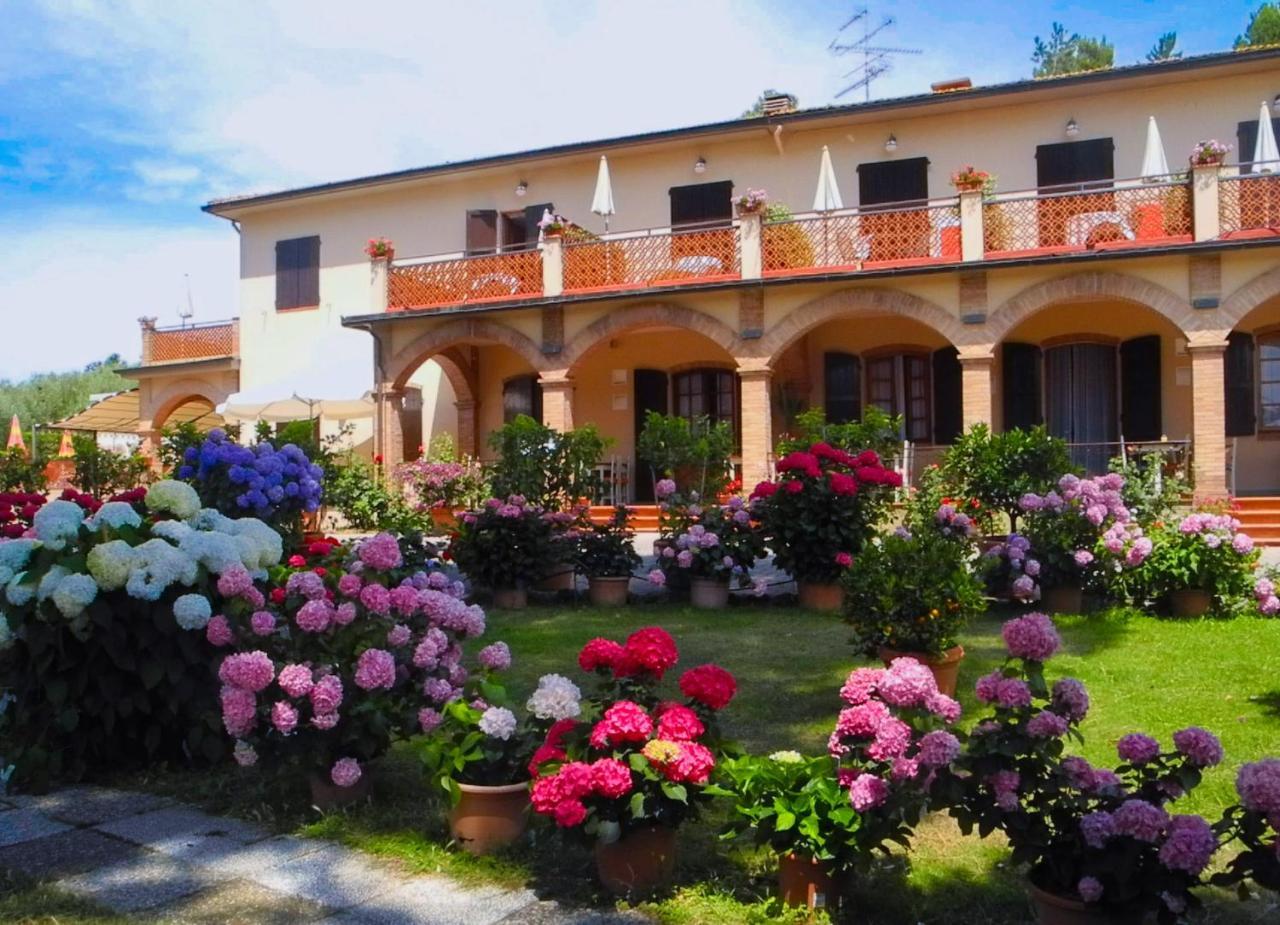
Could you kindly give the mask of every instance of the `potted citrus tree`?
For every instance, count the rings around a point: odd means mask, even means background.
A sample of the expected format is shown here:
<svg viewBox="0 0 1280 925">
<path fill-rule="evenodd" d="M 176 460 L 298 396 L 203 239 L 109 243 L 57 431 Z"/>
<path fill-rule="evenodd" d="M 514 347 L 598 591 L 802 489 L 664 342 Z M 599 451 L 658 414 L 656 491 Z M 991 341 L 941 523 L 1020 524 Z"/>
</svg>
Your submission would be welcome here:
<svg viewBox="0 0 1280 925">
<path fill-rule="evenodd" d="M 628 527 L 629 511 L 625 505 L 618 505 L 606 523 L 587 523 L 579 532 L 577 540 L 577 567 L 589 580 L 588 592 L 591 603 L 597 606 L 621 606 L 627 602 L 629 584 L 634 569 L 640 565 L 641 559 L 633 548 L 634 532 Z"/>
</svg>

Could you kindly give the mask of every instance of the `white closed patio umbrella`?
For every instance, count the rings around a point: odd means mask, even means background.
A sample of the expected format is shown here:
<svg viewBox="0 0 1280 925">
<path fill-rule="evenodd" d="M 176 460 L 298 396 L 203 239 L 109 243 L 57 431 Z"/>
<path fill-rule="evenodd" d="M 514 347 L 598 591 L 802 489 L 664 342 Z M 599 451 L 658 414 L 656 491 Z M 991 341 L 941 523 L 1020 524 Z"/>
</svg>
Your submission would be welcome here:
<svg viewBox="0 0 1280 925">
<path fill-rule="evenodd" d="M 606 234 L 609 228 L 609 219 L 615 212 L 615 208 L 609 167 L 607 157 L 602 155 L 600 159 L 596 184 L 591 207 L 592 212 L 604 218 Z"/>
<path fill-rule="evenodd" d="M 1141 168 L 1139 176 L 1144 180 L 1151 181 L 1162 179 L 1170 174 L 1163 145 L 1159 130 L 1154 116 L 1150 116 L 1147 125 L 1146 140 Z"/>
<path fill-rule="evenodd" d="M 1251 171 L 1257 173 L 1270 173 L 1276 170 L 1280 155 L 1267 101 L 1261 102 L 1256 142 L 1254 147 Z"/>
<path fill-rule="evenodd" d="M 829 265 L 828 230 L 827 216 L 830 211 L 843 208 L 843 203 L 832 164 L 828 146 L 824 145 L 822 151 L 818 181 L 813 203 L 813 210 L 823 213 L 823 265 Z"/>
</svg>

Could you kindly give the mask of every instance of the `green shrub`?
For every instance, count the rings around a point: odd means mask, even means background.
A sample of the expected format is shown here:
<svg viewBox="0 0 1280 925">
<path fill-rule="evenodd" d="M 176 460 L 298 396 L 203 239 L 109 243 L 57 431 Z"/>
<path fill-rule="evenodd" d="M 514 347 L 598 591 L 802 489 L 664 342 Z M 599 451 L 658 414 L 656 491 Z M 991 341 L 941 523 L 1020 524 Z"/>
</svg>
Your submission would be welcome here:
<svg viewBox="0 0 1280 925">
<path fill-rule="evenodd" d="M 326 504 L 340 513 L 351 527 L 358 530 L 384 530 L 398 534 L 422 530 L 425 525 L 423 518 L 411 509 L 398 489 L 388 485 L 379 470 L 362 459 L 351 456 L 344 463 L 334 466 L 327 472 L 325 496 Z"/>
<path fill-rule="evenodd" d="M 72 439 L 74 450 L 74 474 L 72 480 L 80 491 L 103 498 L 140 486 L 153 480 L 150 460 L 138 453 L 133 453 L 127 456 L 99 447 L 94 435 L 75 435 Z"/>
<path fill-rule="evenodd" d="M 651 411 L 646 416 L 644 426 L 637 442 L 637 455 L 652 467 L 655 480 L 671 477 L 681 494 L 697 493 L 699 498 L 712 498 L 725 491 L 732 478 L 731 454 L 734 446 L 733 430 L 729 422 L 712 422 L 706 415 L 700 415 L 691 420 L 680 416 L 659 414 Z"/>
<path fill-rule="evenodd" d="M 828 423 L 824 408 L 818 407 L 796 414 L 794 434 L 785 435 L 777 446 L 777 455 L 781 457 L 795 451 L 806 451 L 813 443 L 823 443 L 853 453 L 869 449 L 886 458 L 892 456 L 901 447 L 902 417 L 889 415 L 877 406 L 864 408 L 860 421 L 841 423 Z"/>
<path fill-rule="evenodd" d="M 611 441 L 601 436 L 592 424 L 564 433 L 553 430 L 525 415 L 520 415 L 490 435 L 489 444 L 499 455 L 489 472 L 493 495 L 500 498 L 521 495 L 530 502 L 552 510 L 566 509 L 581 499 L 592 499 L 600 492 L 599 477 L 596 469 Z"/>
<path fill-rule="evenodd" d="M 588 523 L 581 527 L 577 540 L 576 566 L 588 577 L 628 577 L 642 562 L 633 545 L 634 533 L 628 526 L 628 511 L 625 505 L 618 505 L 606 523 Z"/>
<path fill-rule="evenodd" d="M 1004 513 L 1009 519 L 1011 531 L 1016 530 L 1020 512 L 1019 499 L 1026 493 L 1041 494 L 1053 488 L 1064 473 L 1073 471 L 1065 441 L 1049 435 L 1042 425 L 1029 430 L 1013 429 L 995 434 L 984 424 L 977 424 L 959 437 L 948 451 L 941 466 L 952 496 L 977 499 L 985 507 Z"/>
<path fill-rule="evenodd" d="M 513 495 L 504 503 L 493 499 L 477 512 L 464 514 L 449 549 L 452 558 L 472 583 L 494 590 L 526 588 L 553 570 L 555 551 L 552 521 L 545 516 L 545 509 L 531 502 L 522 503 Z"/>
<path fill-rule="evenodd" d="M 44 492 L 47 483 L 44 474 L 44 466 L 30 460 L 22 450 L 15 448 L 0 452 L 0 492 Z"/>
</svg>

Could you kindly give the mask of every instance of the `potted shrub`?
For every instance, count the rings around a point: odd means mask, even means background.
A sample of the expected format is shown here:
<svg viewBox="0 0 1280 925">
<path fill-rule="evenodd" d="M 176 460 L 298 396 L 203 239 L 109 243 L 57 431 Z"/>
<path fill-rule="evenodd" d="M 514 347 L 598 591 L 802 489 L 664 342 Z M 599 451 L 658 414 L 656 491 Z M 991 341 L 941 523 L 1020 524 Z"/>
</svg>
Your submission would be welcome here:
<svg viewBox="0 0 1280 925">
<path fill-rule="evenodd" d="M 617 607 L 626 604 L 631 574 L 642 562 L 633 545 L 634 533 L 628 526 L 629 512 L 627 506 L 619 504 L 605 523 L 588 523 L 580 531 L 577 542 L 577 566 L 589 579 L 588 594 L 593 605 Z"/>
<path fill-rule="evenodd" d="M 1172 614 L 1177 617 L 1199 617 L 1212 610 L 1224 614 L 1239 612 L 1247 605 L 1255 584 L 1254 574 L 1260 555 L 1251 537 L 1239 530 L 1240 522 L 1229 514 L 1199 511 L 1189 514 L 1176 523 L 1170 521 L 1150 532 L 1154 547 L 1144 567 L 1149 577 L 1149 584 L 1156 593 L 1167 597 Z"/>
<path fill-rule="evenodd" d="M 1189 162 L 1193 167 L 1218 166 L 1223 164 L 1227 155 L 1233 147 L 1229 144 L 1222 143 L 1214 139 L 1197 141 L 1189 156 Z"/>
<path fill-rule="evenodd" d="M 1065 754 L 1066 739 L 1081 740 L 1077 727 L 1088 711 L 1088 695 L 1078 680 L 1060 679 L 1049 689 L 1042 666 L 1061 644 L 1048 616 L 1034 613 L 1006 623 L 1002 633 L 1009 654 L 1003 666 L 977 682 L 976 694 L 993 709 L 974 729 L 951 773 L 941 775 L 934 794 L 947 803 L 964 831 L 1001 829 L 1009 840 L 1014 862 L 1029 865 L 1029 889 L 1041 923 L 1139 922 L 1151 913 L 1170 923 L 1198 902 L 1193 891 L 1219 845 L 1210 824 L 1197 815 L 1172 815 L 1165 807 L 1200 783 L 1202 770 L 1220 763 L 1223 750 L 1214 735 L 1194 727 L 1173 734 L 1174 749 L 1165 752 L 1158 741 L 1140 733 L 1125 735 L 1116 745 L 1121 763 L 1115 769 L 1095 768 L 1082 758 Z"/>
<path fill-rule="evenodd" d="M 801 605 L 817 609 L 838 610 L 843 597 L 837 580 L 874 533 L 875 526 L 886 510 L 894 490 L 902 485 L 902 475 L 884 467 L 874 449 L 855 454 L 817 442 L 806 451 L 793 451 L 777 462 L 778 480 L 758 484 L 752 494 L 752 512 L 759 520 L 778 567 L 786 569 L 799 584 Z"/>
<path fill-rule="evenodd" d="M 527 605 L 527 588 L 546 574 L 554 552 L 551 523 L 543 508 L 528 501 L 521 495 L 511 495 L 505 499 L 491 498 L 477 511 L 464 514 L 449 547 L 450 555 L 471 581 L 494 591 L 494 605 L 504 608 L 521 608 Z"/>
<path fill-rule="evenodd" d="M 677 415 L 664 415 L 649 411 L 637 443 L 637 457 L 650 465 L 655 480 L 670 479 L 680 495 L 714 499 L 722 493 L 732 478 L 731 456 L 734 440 L 731 424 L 727 421 L 713 422 L 705 415 L 699 415 L 691 420 Z"/>
<path fill-rule="evenodd" d="M 659 627 L 645 627 L 631 634 L 623 644 L 607 639 L 593 639 L 579 652 L 579 667 L 597 676 L 598 692 L 582 704 L 581 718 L 555 722 L 533 760 L 537 775 L 530 793 L 534 811 L 554 820 L 558 830 L 593 841 L 598 879 L 609 891 L 621 894 L 644 894 L 669 879 L 675 860 L 677 827 L 697 814 L 709 798 L 708 785 L 720 745 L 716 714 L 730 703 L 737 690 L 732 674 L 714 665 L 702 665 L 684 672 L 678 685 L 684 700 L 674 701 L 659 691 L 665 674 L 678 663 L 679 654 L 673 638 Z"/>
<path fill-rule="evenodd" d="M 869 542 L 843 578 L 846 620 L 854 627 L 854 646 L 868 655 L 876 655 L 886 663 L 906 655 L 930 667 L 939 689 L 948 696 L 955 693 L 960 663 L 965 654 L 958 637 L 970 620 L 986 609 L 982 583 L 974 573 L 977 556 L 972 546 L 933 531 L 919 530 L 912 532 L 902 531 Z M 955 518 L 954 510 L 945 505 L 938 514 Z"/>
<path fill-rule="evenodd" d="M 763 538 L 752 522 L 749 510 L 740 497 L 733 496 L 723 505 L 717 503 L 699 504 L 696 494 L 689 500 L 677 493 L 674 480 L 661 480 L 655 488 L 661 503 L 660 538 L 655 542 L 659 571 L 667 578 L 677 576 L 688 581 L 691 603 L 699 608 L 720 609 L 727 605 L 731 580 L 741 587 L 750 586 L 750 571 L 755 561 L 765 555 Z M 764 583 L 754 585 L 757 594 L 763 593 Z"/>
<path fill-rule="evenodd" d="M 401 464 L 394 469 L 393 477 L 406 497 L 406 501 L 416 510 L 429 516 L 437 527 L 449 531 L 456 527 L 458 511 L 474 509 L 485 500 L 488 494 L 482 469 L 475 460 L 468 458 L 459 461 L 428 459 L 424 458 Z"/>
<path fill-rule="evenodd" d="M 1241 849 L 1224 870 L 1210 877 L 1213 884 L 1243 890 L 1248 880 L 1272 892 L 1280 892 L 1280 851 L 1276 847 L 1280 842 L 1280 759 L 1269 758 L 1243 765 L 1237 773 L 1236 788 L 1240 802 L 1228 808 L 1215 828 L 1224 844 L 1233 843 Z"/>
<path fill-rule="evenodd" d="M 1070 460 L 1065 441 L 1051 436 L 1042 425 L 1029 430 L 1014 428 L 994 434 L 986 424 L 977 424 L 957 438 L 945 456 L 941 468 L 948 495 L 954 498 L 976 499 L 986 511 L 1003 513 L 1008 517 L 1008 532 L 1016 532 L 1021 514 L 1020 500 L 1028 493 L 1042 493 L 1052 489 L 1062 473 L 1070 470 Z"/>
</svg>

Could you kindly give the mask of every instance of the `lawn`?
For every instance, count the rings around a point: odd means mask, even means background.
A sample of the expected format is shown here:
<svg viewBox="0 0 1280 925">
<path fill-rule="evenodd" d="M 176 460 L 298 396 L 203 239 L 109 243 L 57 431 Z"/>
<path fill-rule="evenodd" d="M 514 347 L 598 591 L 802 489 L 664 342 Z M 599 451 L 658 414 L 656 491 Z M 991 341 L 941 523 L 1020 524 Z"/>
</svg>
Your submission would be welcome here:
<svg viewBox="0 0 1280 925">
<path fill-rule="evenodd" d="M 1220 734 L 1228 760 L 1177 808 L 1214 816 L 1232 799 L 1235 770 L 1242 762 L 1280 751 L 1280 620 L 1171 621 L 1116 611 L 1057 620 L 1066 646 L 1049 665 L 1049 676 L 1075 675 L 1088 685 L 1094 705 L 1084 725 L 1086 758 L 1114 764 L 1114 741 L 1127 731 L 1144 730 L 1167 743 L 1173 730 L 1195 723 Z M 835 617 L 781 607 L 749 606 L 709 612 L 649 603 L 611 611 L 569 605 L 490 614 L 489 638 L 507 640 L 516 658 L 511 685 L 522 698 L 541 674 L 553 671 L 584 681 L 575 661 L 579 645 L 597 635 L 620 638 L 636 627 L 658 623 L 673 633 L 681 647 L 682 667 L 714 660 L 737 674 L 740 695 L 724 714 L 729 733 L 753 751 L 822 749 L 838 708 L 837 690 L 848 670 L 863 662 L 852 654 L 846 628 Z M 257 783 L 261 779 L 235 769 L 204 775 L 157 773 L 142 780 L 143 785 L 281 828 L 330 837 L 395 860 L 414 871 L 446 871 L 471 882 L 530 883 L 542 894 L 586 902 L 603 902 L 586 874 L 590 861 L 584 850 L 562 846 L 536 827 L 530 844 L 501 858 L 474 860 L 449 851 L 439 807 L 425 795 L 414 760 L 402 748 L 381 762 L 375 804 L 317 819 L 299 788 Z M 919 829 L 909 867 L 900 858 L 856 884 L 854 921 L 879 923 L 1026 922 L 1028 913 L 1019 871 L 1009 869 L 999 840 L 963 836 L 945 816 L 934 816 Z M 683 830 L 680 882 L 670 895 L 643 907 L 666 923 L 777 921 L 768 902 L 771 879 L 770 859 L 718 843 L 713 817 Z M 967 722 L 978 712 L 971 695 L 973 681 L 1003 658 L 998 628 L 1008 612 L 992 611 L 963 637 L 967 655 L 960 677 Z M 1275 910 L 1214 895 L 1208 922 L 1264 922 Z M 119 784 L 140 786 L 136 776 Z"/>
</svg>

